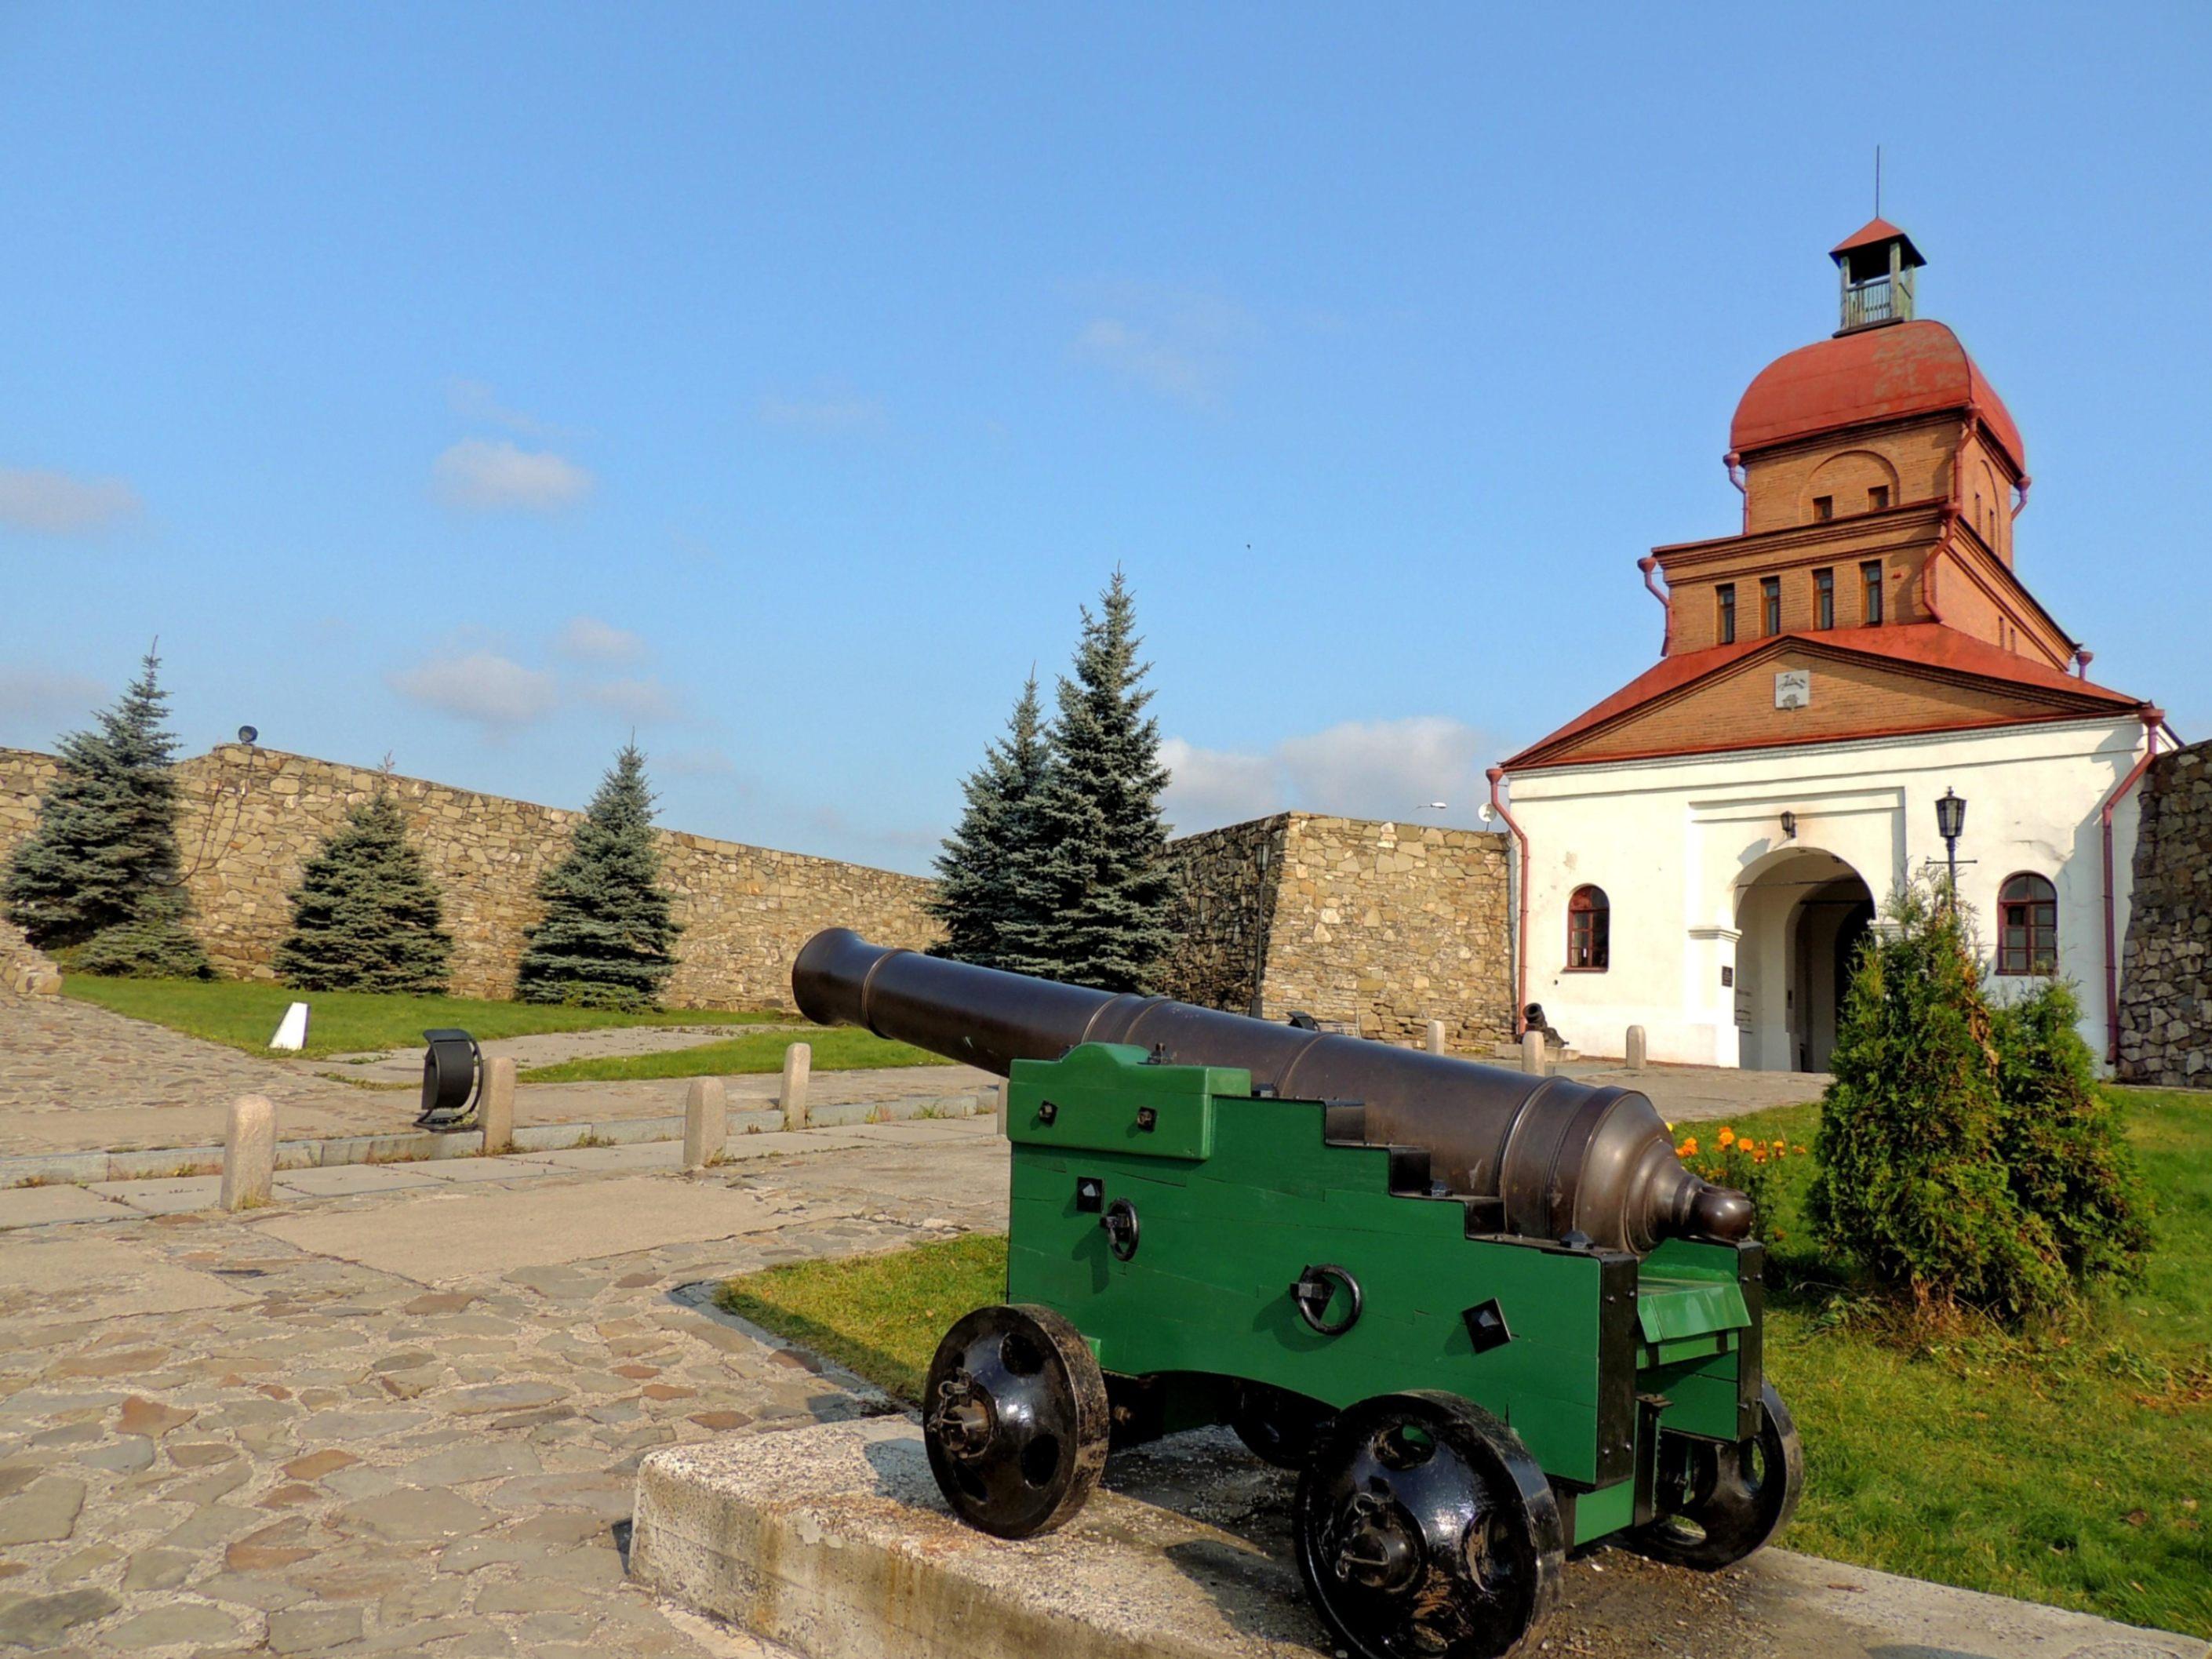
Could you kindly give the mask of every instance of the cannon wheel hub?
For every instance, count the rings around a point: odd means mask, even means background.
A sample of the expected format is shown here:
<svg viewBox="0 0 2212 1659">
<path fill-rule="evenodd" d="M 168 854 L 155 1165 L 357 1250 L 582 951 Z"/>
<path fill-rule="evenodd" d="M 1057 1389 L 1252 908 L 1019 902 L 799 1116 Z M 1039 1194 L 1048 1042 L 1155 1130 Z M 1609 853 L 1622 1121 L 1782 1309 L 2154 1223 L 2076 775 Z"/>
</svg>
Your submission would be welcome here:
<svg viewBox="0 0 2212 1659">
<path fill-rule="evenodd" d="M 1502 1659 L 1516 1652 L 1556 1599 L 1565 1558 L 1565 1528 L 1549 1483 L 1510 1428 L 1470 1401 L 1446 1394 L 1419 1391 L 1371 1398 L 1343 1411 L 1322 1432 L 1301 1478 L 1295 1502 L 1294 1523 L 1300 1571 L 1314 1603 L 1339 1643 L 1355 1659 Z"/>
<path fill-rule="evenodd" d="M 1761 1548 L 1786 1526 L 1797 1504 L 1803 1483 L 1803 1455 L 1794 1421 L 1771 1382 L 1762 1387 L 1759 1430 L 1751 1438 L 1734 1445 L 1663 1433 L 1658 1450 L 1662 1515 L 1625 1540 L 1638 1553 L 1673 1565 L 1711 1571 L 1731 1565 Z"/>
<path fill-rule="evenodd" d="M 998 1306 L 979 1309 L 958 1320 L 939 1344 L 925 1385 L 924 1439 L 931 1469 L 949 1505 L 963 1522 L 999 1537 L 1024 1538 L 1051 1531 L 1075 1516 L 1095 1488 L 1103 1468 L 1109 1434 L 1109 1407 L 1103 1375 L 1085 1340 L 1064 1317 L 1044 1306 Z"/>
</svg>

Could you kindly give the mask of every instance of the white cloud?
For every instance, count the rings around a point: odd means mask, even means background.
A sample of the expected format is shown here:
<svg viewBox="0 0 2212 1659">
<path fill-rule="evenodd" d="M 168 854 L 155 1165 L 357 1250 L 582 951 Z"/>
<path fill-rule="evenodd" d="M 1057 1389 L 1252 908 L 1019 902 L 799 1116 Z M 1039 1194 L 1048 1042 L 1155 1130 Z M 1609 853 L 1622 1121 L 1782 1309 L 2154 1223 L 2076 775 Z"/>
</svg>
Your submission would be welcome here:
<svg viewBox="0 0 2212 1659">
<path fill-rule="evenodd" d="M 528 724 L 551 713 L 559 700 L 555 676 L 546 672 L 529 669 L 490 651 L 478 650 L 462 655 L 437 659 L 387 675 L 387 684 L 402 697 L 495 730 Z"/>
<path fill-rule="evenodd" d="M 54 535 L 84 535 L 102 532 L 137 514 L 143 503 L 130 484 L 117 478 L 79 477 L 60 471 L 0 467 L 0 524 L 21 530 Z"/>
<path fill-rule="evenodd" d="M 433 467 L 434 485 L 440 498 L 453 507 L 477 510 L 516 508 L 539 512 L 552 512 L 580 501 L 592 489 L 593 477 L 586 469 L 550 451 L 526 452 L 510 441 L 466 438 L 439 455 Z"/>
<path fill-rule="evenodd" d="M 1376 722 L 1348 722 L 1281 744 L 1278 751 L 1297 800 L 1316 811 L 1378 818 L 1397 818 L 1438 799 L 1471 812 L 1482 769 L 1485 738 L 1474 729 L 1447 717 L 1432 715 Z"/>
<path fill-rule="evenodd" d="M 1346 722 L 1318 732 L 1286 738 L 1265 753 L 1208 750 L 1173 738 L 1162 744 L 1162 760 L 1172 775 L 1163 804 L 1178 833 L 1194 832 L 1293 808 L 1367 819 L 1473 822 L 1487 787 L 1482 777 L 1486 738 L 1477 730 L 1447 717 L 1431 715 L 1377 722 Z M 1430 817 L 1425 809 L 1433 801 L 1448 802 L 1447 811 Z"/>
<path fill-rule="evenodd" d="M 775 393 L 763 394 L 757 409 L 758 418 L 767 425 L 820 435 L 846 434 L 878 430 L 887 422 L 884 407 L 880 398 L 860 396 L 847 389 L 832 386 L 811 396 L 787 397 Z"/>
<path fill-rule="evenodd" d="M 633 722 L 646 723 L 673 720 L 680 714 L 679 698 L 667 687 L 655 679 L 642 677 L 590 684 L 579 688 L 579 696 Z"/>
<path fill-rule="evenodd" d="M 645 642 L 641 635 L 589 616 L 579 615 L 570 619 L 554 642 L 556 653 L 574 660 L 609 664 L 622 664 L 637 661 L 646 654 Z"/>
<path fill-rule="evenodd" d="M 1070 347 L 1075 358 L 1170 400 L 1200 408 L 1216 406 L 1226 393 L 1241 350 L 1257 333 L 1256 323 L 1243 309 L 1216 295 L 1139 284 L 1113 284 L 1097 296 L 1097 311 L 1079 331 Z"/>
<path fill-rule="evenodd" d="M 1181 831 L 1208 828 L 1265 816 L 1283 805 L 1285 787 L 1277 763 L 1271 757 L 1200 749 L 1180 738 L 1169 738 L 1161 744 L 1161 760 L 1171 775 L 1163 799 L 1166 817 Z"/>
<path fill-rule="evenodd" d="M 447 383 L 447 400 L 452 410 L 467 420 L 500 426 L 526 436 L 544 439 L 569 435 L 566 429 L 542 421 L 529 413 L 501 405 L 495 388 L 486 382 L 456 377 Z"/>
<path fill-rule="evenodd" d="M 64 719 L 84 716 L 106 698 L 106 689 L 99 682 L 82 676 L 37 669 L 0 668 L 0 718 L 31 720 Z"/>
</svg>

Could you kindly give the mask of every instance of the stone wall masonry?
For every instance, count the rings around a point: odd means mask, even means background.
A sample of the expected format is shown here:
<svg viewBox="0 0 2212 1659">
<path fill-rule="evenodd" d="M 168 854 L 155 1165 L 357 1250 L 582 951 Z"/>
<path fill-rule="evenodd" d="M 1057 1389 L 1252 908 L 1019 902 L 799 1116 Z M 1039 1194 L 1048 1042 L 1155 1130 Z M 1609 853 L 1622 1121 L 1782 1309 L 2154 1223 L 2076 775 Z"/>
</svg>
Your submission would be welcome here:
<svg viewBox="0 0 2212 1659">
<path fill-rule="evenodd" d="M 1279 1020 L 1294 1009 L 1389 1042 L 1419 1042 L 1431 1019 L 1443 1020 L 1453 1050 L 1484 1054 L 1511 1034 L 1507 858 L 1502 837 L 1485 833 L 1286 812 L 1172 842 L 1174 952 L 1161 988 L 1184 1000 Z M 921 908 L 932 884 L 921 878 L 674 831 L 661 832 L 665 874 L 684 933 L 666 1000 L 676 1007 L 787 1007 L 789 963 L 806 939 L 824 926 L 851 926 L 875 943 L 926 947 L 938 930 Z M 220 972 L 266 980 L 305 862 L 379 781 L 375 770 L 234 744 L 179 763 L 179 836 L 198 933 Z M 459 995 L 509 996 L 542 872 L 567 851 L 575 812 L 396 775 L 388 781 L 442 897 L 445 926 L 455 939 L 451 988 Z M 0 750 L 0 864 L 30 830 L 57 763 L 45 755 Z"/>
<path fill-rule="evenodd" d="M 2124 1082 L 2212 1089 L 2212 741 L 2178 750 L 2153 763 L 2140 787 L 2141 815 L 2120 994 L 2121 1042 L 2117 1073 Z"/>
<path fill-rule="evenodd" d="M 39 806 L 58 769 L 58 762 L 51 755 L 0 747 L 0 860 L 4 860 L 35 827 Z"/>
<path fill-rule="evenodd" d="M 1200 1006 L 1246 1013 L 1257 1013 L 1280 865 L 1291 818 L 1286 813 L 1198 834 L 1171 842 L 1168 850 L 1174 875 L 1169 921 L 1176 945 L 1160 981 L 1164 994 Z"/>
<path fill-rule="evenodd" d="M 787 1007 L 789 963 L 805 939 L 822 927 L 848 925 L 880 943 L 925 946 L 937 928 L 920 908 L 931 884 L 920 878 L 678 832 L 660 832 L 665 877 L 684 933 L 666 1000 L 678 1007 Z M 378 773 L 315 758 L 229 744 L 179 763 L 179 836 L 198 934 L 220 972 L 270 979 L 274 950 L 290 923 L 289 897 L 307 860 L 351 808 L 375 789 Z M 389 781 L 442 897 L 445 925 L 455 939 L 451 988 L 459 995 L 509 996 L 526 928 L 538 917 L 537 879 L 566 852 L 577 813 L 398 775 Z M 0 860 L 29 830 L 55 764 L 46 757 L 0 750 Z"/>
<path fill-rule="evenodd" d="M 1429 1020 L 1442 1020 L 1451 1050 L 1485 1055 L 1512 1034 L 1507 853 L 1498 835 L 1290 812 L 1187 838 L 1172 845 L 1179 890 L 1174 917 L 1179 947 L 1162 988 L 1185 1000 L 1279 1020 L 1295 1010 L 1386 1042 L 1420 1043 Z"/>
<path fill-rule="evenodd" d="M 1449 1049 L 1484 1056 L 1512 1035 L 1508 859 L 1502 835 L 1292 813 L 1287 828 L 1271 927 L 1261 1014 L 1273 1018 L 1301 1007 L 1322 1019 L 1347 1020 L 1364 1036 L 1418 1045 L 1431 1019 L 1443 1020 Z"/>
</svg>

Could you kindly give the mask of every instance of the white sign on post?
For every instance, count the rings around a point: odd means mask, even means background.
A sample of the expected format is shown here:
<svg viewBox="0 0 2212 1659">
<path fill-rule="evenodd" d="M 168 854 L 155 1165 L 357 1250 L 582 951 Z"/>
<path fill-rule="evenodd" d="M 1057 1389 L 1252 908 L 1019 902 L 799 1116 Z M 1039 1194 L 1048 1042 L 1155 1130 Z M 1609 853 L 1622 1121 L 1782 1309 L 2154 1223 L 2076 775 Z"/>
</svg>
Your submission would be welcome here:
<svg viewBox="0 0 2212 1659">
<path fill-rule="evenodd" d="M 269 1045 L 272 1050 L 300 1051 L 303 1049 L 307 1037 L 309 1018 L 309 1003 L 296 1001 L 290 1004 Z"/>
</svg>

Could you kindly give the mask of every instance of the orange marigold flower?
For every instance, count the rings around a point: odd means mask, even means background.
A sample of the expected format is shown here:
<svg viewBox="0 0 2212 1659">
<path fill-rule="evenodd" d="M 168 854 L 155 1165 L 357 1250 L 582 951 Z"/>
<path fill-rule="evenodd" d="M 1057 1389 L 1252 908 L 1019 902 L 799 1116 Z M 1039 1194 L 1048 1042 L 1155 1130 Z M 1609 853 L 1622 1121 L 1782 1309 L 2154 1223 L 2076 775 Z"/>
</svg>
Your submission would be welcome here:
<svg viewBox="0 0 2212 1659">
<path fill-rule="evenodd" d="M 1718 1132 L 1717 1145 L 1724 1149 L 1732 1145 L 1735 1138 L 1730 1127 L 1724 1126 Z"/>
<path fill-rule="evenodd" d="M 1786 1151 L 1786 1141 L 1781 1138 L 1777 1138 L 1771 1144 L 1772 1149 L 1778 1152 Z"/>
<path fill-rule="evenodd" d="M 1767 1161 L 1768 1156 L 1766 1150 L 1763 1147 L 1754 1146 L 1753 1153 L 1753 1161 L 1758 1164 L 1763 1164 Z"/>
<path fill-rule="evenodd" d="M 1678 1156 L 1684 1157 L 1695 1156 L 1698 1150 L 1698 1143 L 1694 1136 L 1685 1139 L 1677 1148 Z"/>
<path fill-rule="evenodd" d="M 1795 1154 L 1801 1156 L 1806 1155 L 1807 1150 L 1803 1146 L 1798 1146 L 1794 1148 Z"/>
</svg>

